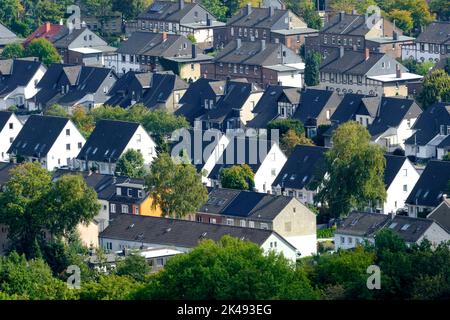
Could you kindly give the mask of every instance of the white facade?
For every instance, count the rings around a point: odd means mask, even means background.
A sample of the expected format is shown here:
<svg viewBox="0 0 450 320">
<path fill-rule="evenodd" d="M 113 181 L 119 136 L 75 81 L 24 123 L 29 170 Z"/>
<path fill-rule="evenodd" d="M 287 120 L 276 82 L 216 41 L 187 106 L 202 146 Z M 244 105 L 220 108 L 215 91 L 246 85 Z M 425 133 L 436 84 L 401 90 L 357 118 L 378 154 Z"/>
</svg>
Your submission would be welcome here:
<svg viewBox="0 0 450 320">
<path fill-rule="evenodd" d="M 23 126 L 14 113 L 11 113 L 10 117 L 3 128 L 0 128 L 0 162 L 9 162 L 9 154 L 6 153 L 22 128 Z"/>
<path fill-rule="evenodd" d="M 335 233 L 334 238 L 335 250 L 343 249 L 344 250 L 355 248 L 358 245 L 362 244 L 366 241 L 367 241 L 373 244 L 374 242 L 374 238 L 366 238 L 366 237 L 350 235 Z"/>
<path fill-rule="evenodd" d="M 428 61 L 436 63 L 441 59 L 442 55 L 440 50 L 439 45 L 424 43 L 416 43 L 408 45 L 402 45 L 402 60 L 412 59 L 419 62 L 428 62 Z M 442 46 L 444 51 L 445 53 L 445 48 L 446 47 Z"/>
<path fill-rule="evenodd" d="M 274 144 L 263 161 L 255 174 L 254 178 L 255 186 L 255 191 L 267 193 L 268 191 L 270 194 L 272 184 L 283 167 L 287 160 L 287 158 L 281 150 L 277 144 Z"/>
</svg>

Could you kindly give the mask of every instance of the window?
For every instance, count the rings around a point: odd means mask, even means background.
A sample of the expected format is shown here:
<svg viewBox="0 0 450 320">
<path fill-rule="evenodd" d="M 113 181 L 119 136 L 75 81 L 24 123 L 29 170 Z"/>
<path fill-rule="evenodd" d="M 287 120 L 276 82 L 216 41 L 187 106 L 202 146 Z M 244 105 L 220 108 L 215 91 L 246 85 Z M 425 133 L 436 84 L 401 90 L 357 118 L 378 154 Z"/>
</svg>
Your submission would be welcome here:
<svg viewBox="0 0 450 320">
<path fill-rule="evenodd" d="M 163 258 L 157 258 L 156 261 L 156 265 L 158 266 L 162 266 L 164 265 L 164 261 Z"/>
<path fill-rule="evenodd" d="M 341 243 L 344 244 L 345 242 L 345 237 L 340 237 Z"/>
<path fill-rule="evenodd" d="M 121 212 L 124 213 L 129 213 L 128 209 L 129 209 L 128 205 L 122 205 L 121 208 Z"/>
<path fill-rule="evenodd" d="M 119 195 L 120 197 L 121 193 L 121 189 L 122 188 L 118 187 L 116 189 L 116 195 Z"/>
<path fill-rule="evenodd" d="M 143 196 L 143 191 L 142 190 L 138 190 L 138 198 L 142 198 Z"/>
<path fill-rule="evenodd" d="M 128 197 L 132 197 L 132 190 L 133 189 L 129 188 L 128 187 L 127 192 Z"/>
<path fill-rule="evenodd" d="M 261 223 L 260 225 L 261 229 L 263 229 L 267 230 L 268 228 L 268 224 L 266 223 Z"/>
<path fill-rule="evenodd" d="M 14 137 L 10 137 L 10 140 L 9 140 L 11 144 L 14 140 Z"/>
<path fill-rule="evenodd" d="M 406 176 L 407 176 L 407 169 L 403 169 L 403 175 Z"/>
<path fill-rule="evenodd" d="M 292 227 L 292 223 L 290 222 L 285 222 L 285 231 L 287 232 L 291 232 Z"/>
<path fill-rule="evenodd" d="M 137 142 L 141 142 L 141 134 L 136 134 L 136 140 Z"/>
<path fill-rule="evenodd" d="M 348 237 L 348 243 L 351 244 L 352 244 L 353 240 L 353 238 L 352 237 Z"/>
<path fill-rule="evenodd" d="M 66 129 L 66 136 L 70 136 L 70 129 Z"/>
<path fill-rule="evenodd" d="M 254 222 L 255 221 L 249 221 L 249 226 L 250 228 L 254 228 L 255 227 Z"/>
<path fill-rule="evenodd" d="M 111 213 L 116 213 L 116 204 L 110 204 L 110 209 Z"/>
<path fill-rule="evenodd" d="M 234 220 L 232 219 L 226 219 L 226 224 L 229 225 L 234 225 Z"/>
<path fill-rule="evenodd" d="M 209 218 L 209 223 L 214 224 L 216 224 L 216 219 L 214 218 Z"/>
<path fill-rule="evenodd" d="M 408 188 L 407 189 L 407 185 L 403 185 L 403 191 L 406 192 L 407 192 Z"/>
<path fill-rule="evenodd" d="M 271 173 L 272 177 L 275 177 L 276 175 L 276 169 L 271 169 Z"/>
<path fill-rule="evenodd" d="M 138 215 L 140 214 L 139 209 L 139 207 L 135 207 L 135 214 Z"/>
<path fill-rule="evenodd" d="M 78 142 L 78 149 L 81 149 L 82 147 L 82 142 Z"/>
<path fill-rule="evenodd" d="M 66 144 L 66 150 L 70 150 L 70 144 Z"/>
<path fill-rule="evenodd" d="M 240 222 L 240 226 L 242 227 L 246 227 L 246 221 L 245 220 L 241 220 Z"/>
<path fill-rule="evenodd" d="M 9 129 L 13 129 L 14 128 L 13 123 L 9 123 Z"/>
</svg>

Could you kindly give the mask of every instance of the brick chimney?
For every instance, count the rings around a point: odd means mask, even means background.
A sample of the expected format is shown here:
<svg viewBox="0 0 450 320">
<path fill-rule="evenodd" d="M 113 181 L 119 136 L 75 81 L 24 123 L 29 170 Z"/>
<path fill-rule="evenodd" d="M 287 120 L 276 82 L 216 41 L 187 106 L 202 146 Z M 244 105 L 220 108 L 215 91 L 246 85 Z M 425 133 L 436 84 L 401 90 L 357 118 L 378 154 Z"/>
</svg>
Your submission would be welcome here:
<svg viewBox="0 0 450 320">
<path fill-rule="evenodd" d="M 206 13 L 206 24 L 207 26 L 211 26 L 211 20 L 208 13 Z"/>
<path fill-rule="evenodd" d="M 247 3 L 246 8 L 246 14 L 249 15 L 251 14 L 252 10 L 252 8 L 251 3 Z"/>
<path fill-rule="evenodd" d="M 167 40 L 168 34 L 167 36 L 167 32 L 163 32 L 162 34 L 162 38 L 163 42 Z"/>
<path fill-rule="evenodd" d="M 45 22 L 45 31 L 46 33 L 50 32 L 51 28 L 51 23 L 49 22 Z"/>
<path fill-rule="evenodd" d="M 364 50 L 365 56 L 365 60 L 367 61 L 370 57 L 370 50 L 369 48 L 365 48 L 365 52 Z"/>
<path fill-rule="evenodd" d="M 195 59 L 196 57 L 196 45 L 194 44 L 193 43 L 191 47 L 192 59 Z"/>
<path fill-rule="evenodd" d="M 399 64 L 396 64 L 396 78 L 401 78 L 402 76 L 402 72 L 400 68 Z"/>
<path fill-rule="evenodd" d="M 180 10 L 184 8 L 184 0 L 179 0 L 179 8 Z"/>
</svg>

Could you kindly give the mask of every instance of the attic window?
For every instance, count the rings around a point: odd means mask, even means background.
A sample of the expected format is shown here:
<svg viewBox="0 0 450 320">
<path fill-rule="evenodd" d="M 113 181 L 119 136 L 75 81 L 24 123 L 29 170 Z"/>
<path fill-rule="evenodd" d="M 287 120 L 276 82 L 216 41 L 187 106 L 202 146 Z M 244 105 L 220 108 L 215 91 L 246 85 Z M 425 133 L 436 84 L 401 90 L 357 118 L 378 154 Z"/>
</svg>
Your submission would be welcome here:
<svg viewBox="0 0 450 320">
<path fill-rule="evenodd" d="M 406 225 L 403 225 L 401 229 L 402 231 L 406 231 L 410 226 L 409 224 L 404 224 Z"/>
<path fill-rule="evenodd" d="M 397 225 L 397 223 L 393 222 L 395 223 L 392 223 L 389 227 L 389 229 L 392 229 L 396 227 Z"/>
</svg>

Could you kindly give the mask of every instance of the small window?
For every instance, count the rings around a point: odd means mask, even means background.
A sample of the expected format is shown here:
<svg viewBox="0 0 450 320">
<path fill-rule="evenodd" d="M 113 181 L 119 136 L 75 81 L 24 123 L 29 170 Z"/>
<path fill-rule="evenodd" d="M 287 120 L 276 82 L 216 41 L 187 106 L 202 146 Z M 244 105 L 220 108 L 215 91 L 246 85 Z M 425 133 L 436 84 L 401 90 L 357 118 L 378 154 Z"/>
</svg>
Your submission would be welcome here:
<svg viewBox="0 0 450 320">
<path fill-rule="evenodd" d="M 118 187 L 116 189 L 116 195 L 120 196 L 121 194 L 121 189 L 122 188 Z"/>
<path fill-rule="evenodd" d="M 266 223 L 261 223 L 260 225 L 261 229 L 267 230 L 268 228 L 268 224 Z"/>
<path fill-rule="evenodd" d="M 124 213 L 129 213 L 129 209 L 128 205 L 122 205 L 121 208 L 121 212 Z"/>
<path fill-rule="evenodd" d="M 403 175 L 406 176 L 407 176 L 407 169 L 403 169 Z"/>
<path fill-rule="evenodd" d="M 340 237 L 342 245 L 343 244 L 345 243 L 345 237 Z"/>
<path fill-rule="evenodd" d="M 70 136 L 70 129 L 66 129 L 66 136 Z"/>
<path fill-rule="evenodd" d="M 116 213 L 116 204 L 110 204 L 110 209 L 111 213 Z"/>
<path fill-rule="evenodd" d="M 9 129 L 14 129 L 14 125 L 11 121 L 11 123 L 9 123 Z"/>
<path fill-rule="evenodd" d="M 246 227 L 246 221 L 245 220 L 241 220 L 240 222 L 240 226 L 242 227 Z"/>
<path fill-rule="evenodd" d="M 70 144 L 66 144 L 66 150 L 70 150 Z"/>
<path fill-rule="evenodd" d="M 229 225 L 234 225 L 234 220 L 232 219 L 226 219 L 226 224 Z"/>
<path fill-rule="evenodd" d="M 138 190 L 138 197 L 141 198 L 143 197 L 143 191 L 142 190 Z"/>
<path fill-rule="evenodd" d="M 82 142 L 78 142 L 78 149 L 81 149 L 82 147 Z"/>
<path fill-rule="evenodd" d="M 254 228 L 255 227 L 254 222 L 255 221 L 249 221 L 249 226 L 250 228 Z"/>
<path fill-rule="evenodd" d="M 408 188 L 407 185 L 403 185 L 403 191 L 406 192 L 407 192 Z"/>
<path fill-rule="evenodd" d="M 128 197 L 132 197 L 132 189 L 130 188 L 128 188 L 127 193 Z"/>
</svg>

